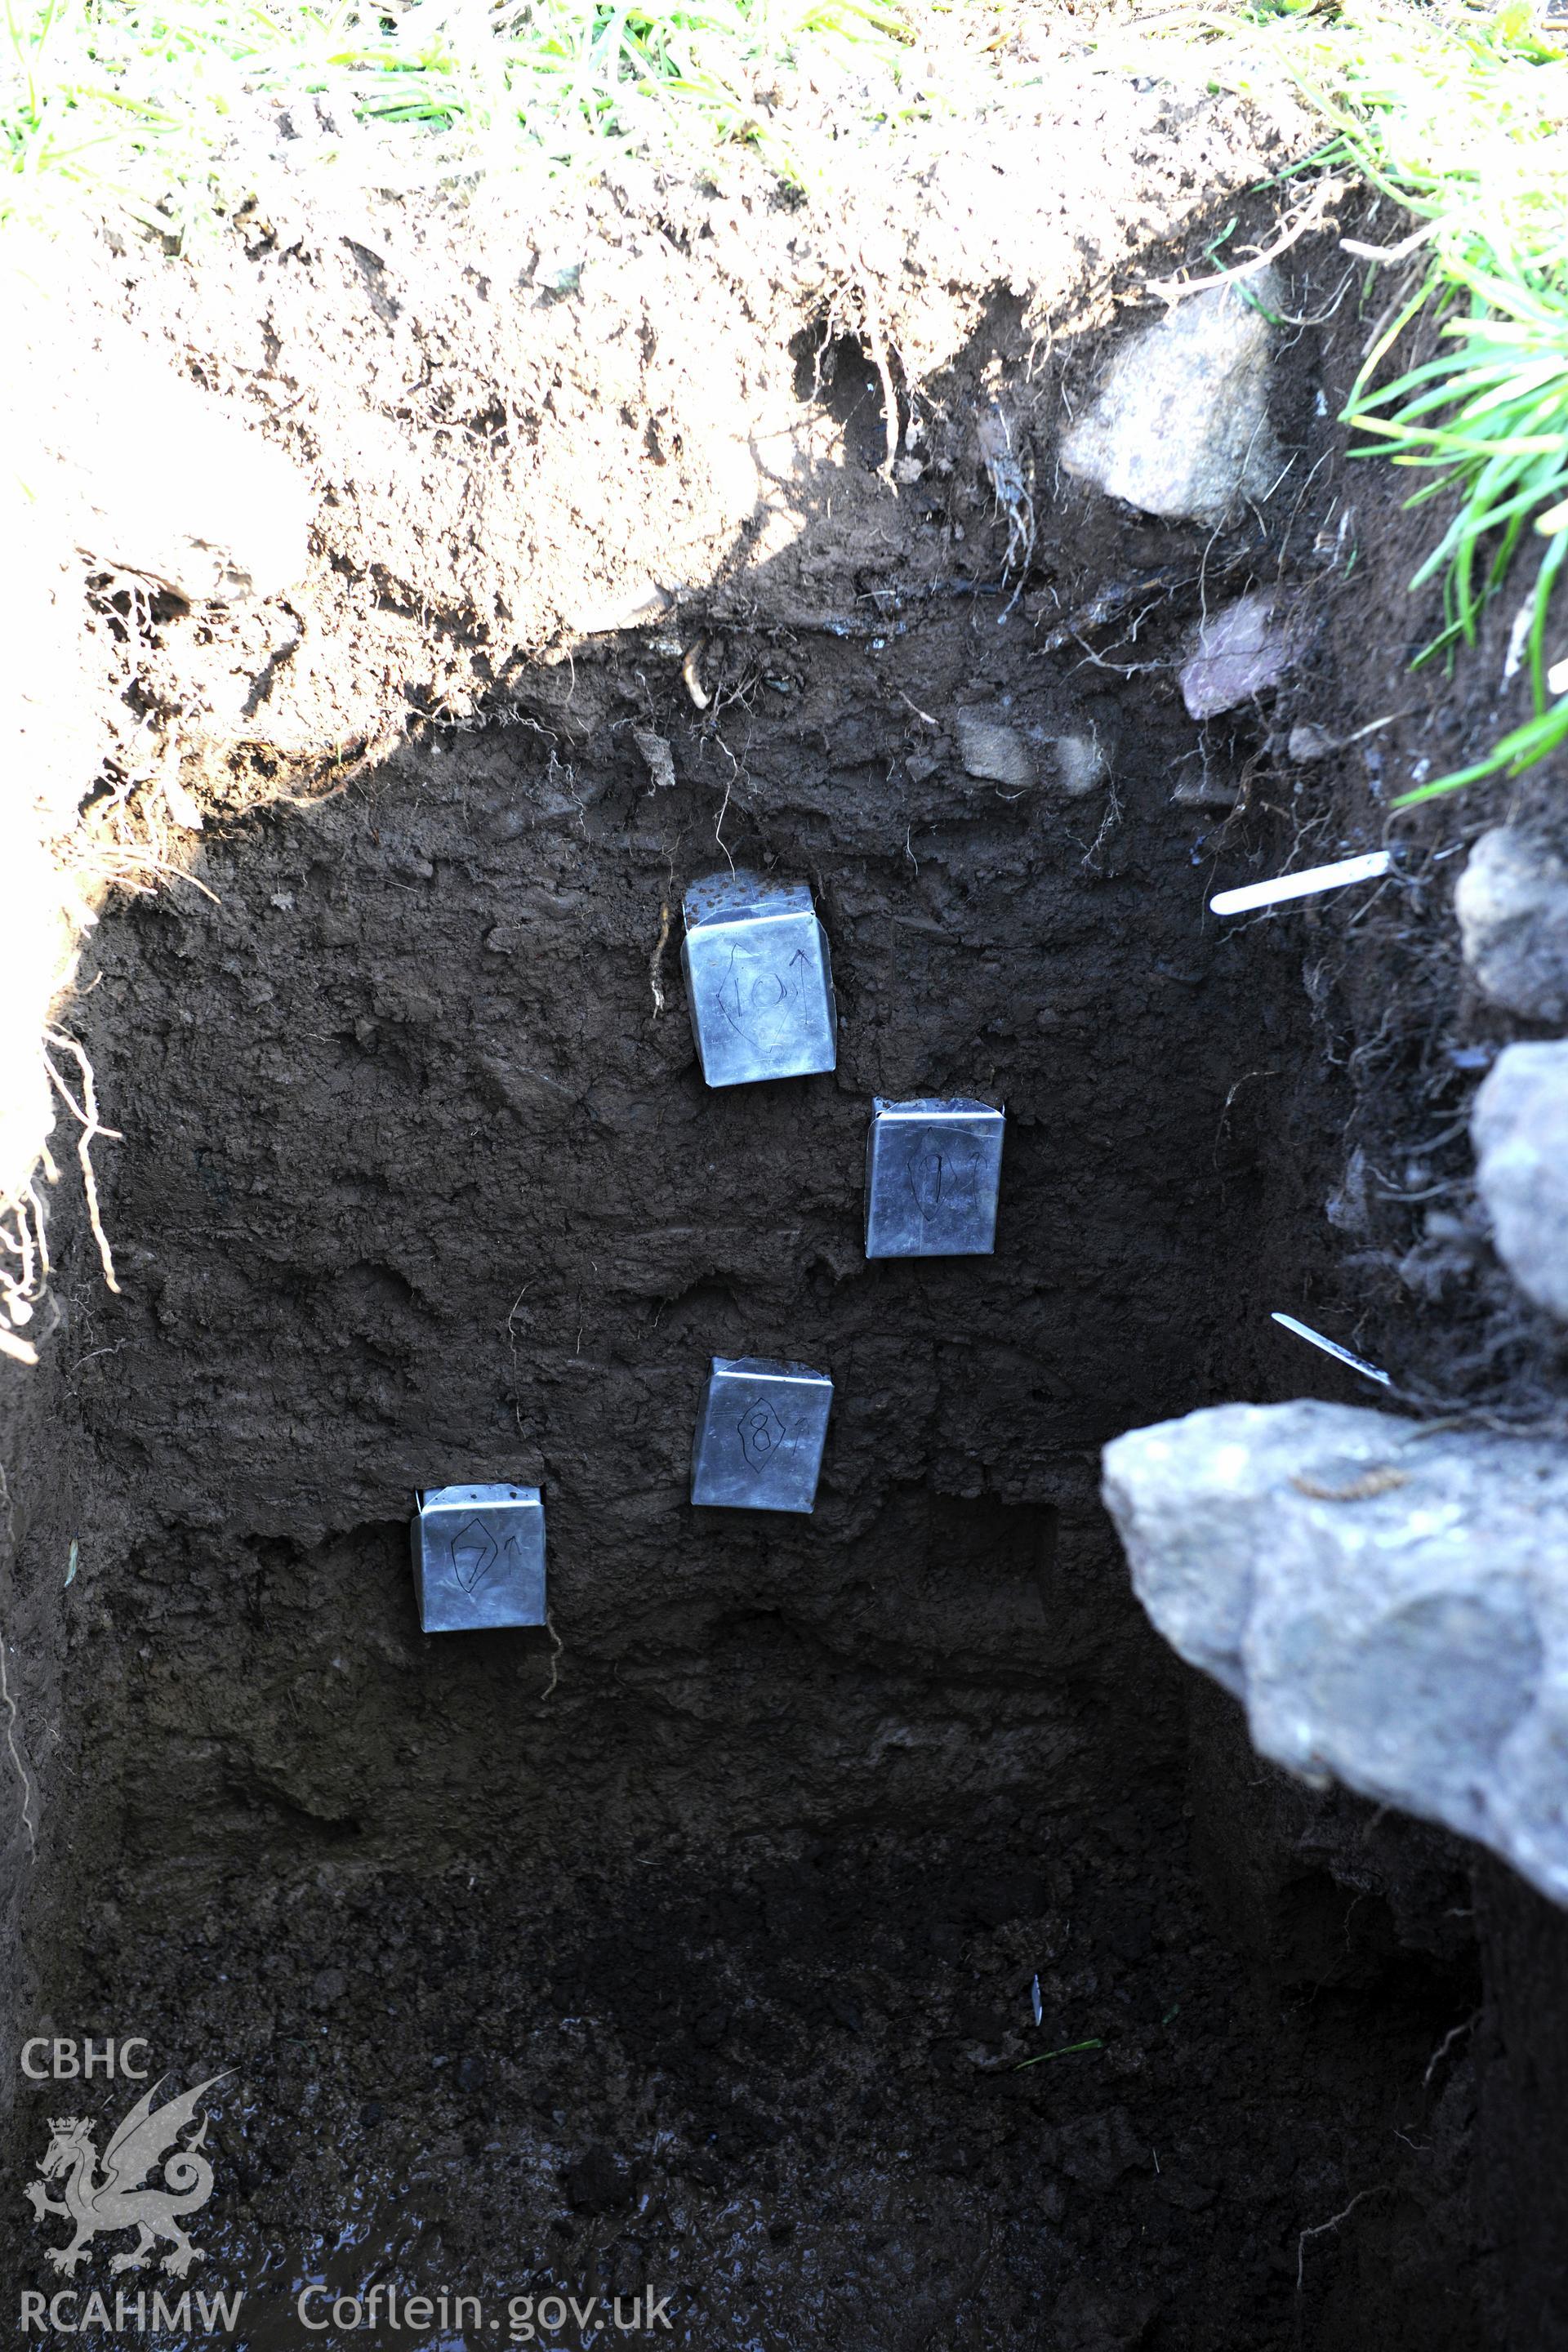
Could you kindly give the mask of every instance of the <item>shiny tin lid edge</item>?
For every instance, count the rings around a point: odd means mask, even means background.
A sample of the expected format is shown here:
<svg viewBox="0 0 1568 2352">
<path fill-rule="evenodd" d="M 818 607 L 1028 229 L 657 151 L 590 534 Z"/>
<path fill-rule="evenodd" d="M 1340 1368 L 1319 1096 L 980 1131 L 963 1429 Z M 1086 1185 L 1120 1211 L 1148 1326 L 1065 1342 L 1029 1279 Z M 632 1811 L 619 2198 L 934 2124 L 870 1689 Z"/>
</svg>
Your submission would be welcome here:
<svg viewBox="0 0 1568 2352">
<path fill-rule="evenodd" d="M 471 1508 L 501 1503 L 542 1504 L 542 1489 L 536 1486 L 523 1486 L 503 1481 L 415 1490 L 416 1506 L 421 1514 L 436 1509 Z"/>
<path fill-rule="evenodd" d="M 710 1379 L 722 1374 L 797 1384 L 809 1381 L 832 1389 L 832 1375 L 804 1364 L 774 1360 L 745 1359 L 731 1360 L 716 1357 L 710 1359 Z"/>
<path fill-rule="evenodd" d="M 816 911 L 812 891 L 808 883 L 790 878 L 772 878 L 744 868 L 731 875 L 700 877 L 688 885 L 682 898 L 683 917 L 688 929 L 739 919 L 765 920 Z"/>
<path fill-rule="evenodd" d="M 1002 1120 L 1005 1114 L 1001 1108 L 968 1098 L 921 1098 L 900 1100 L 873 1097 L 874 1118 L 891 1120 L 901 1119 L 929 1121 L 939 1118 L 963 1119 L 985 1118 Z"/>
</svg>

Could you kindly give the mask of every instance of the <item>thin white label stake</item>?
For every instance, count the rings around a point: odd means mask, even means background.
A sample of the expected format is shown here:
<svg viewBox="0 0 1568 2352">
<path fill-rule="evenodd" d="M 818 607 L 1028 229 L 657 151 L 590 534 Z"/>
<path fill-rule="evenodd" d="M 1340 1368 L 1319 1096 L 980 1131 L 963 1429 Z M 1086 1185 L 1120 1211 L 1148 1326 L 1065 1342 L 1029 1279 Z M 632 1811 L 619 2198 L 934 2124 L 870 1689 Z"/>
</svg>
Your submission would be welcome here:
<svg viewBox="0 0 1568 2352">
<path fill-rule="evenodd" d="M 1218 893 L 1209 902 L 1211 912 L 1221 916 L 1244 912 L 1360 881 L 1376 878 L 1389 871 L 1394 862 L 1392 851 L 1384 850 L 1301 871 L 1268 881 Z"/>
<path fill-rule="evenodd" d="M 1337 1343 L 1315 1331 L 1290 1315 L 1277 1311 L 1271 1314 L 1271 1319 L 1367 1379 L 1381 1385 L 1392 1386 L 1392 1376 L 1356 1356 Z"/>
</svg>

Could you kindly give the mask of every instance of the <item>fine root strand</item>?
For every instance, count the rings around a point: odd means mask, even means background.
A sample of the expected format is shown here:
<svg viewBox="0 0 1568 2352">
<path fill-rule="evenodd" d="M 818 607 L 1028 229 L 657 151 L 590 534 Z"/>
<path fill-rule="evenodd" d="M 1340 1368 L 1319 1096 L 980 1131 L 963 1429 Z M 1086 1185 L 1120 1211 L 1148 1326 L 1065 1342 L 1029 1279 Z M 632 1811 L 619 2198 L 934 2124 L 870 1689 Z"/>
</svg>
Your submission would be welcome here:
<svg viewBox="0 0 1568 2352">
<path fill-rule="evenodd" d="M 544 1622 L 552 1645 L 549 1677 L 541 1696 L 540 1706 L 541 1711 L 558 1686 L 560 1680 L 560 1661 L 565 1646 L 556 1631 L 551 1612 L 547 1609 Z"/>
<path fill-rule="evenodd" d="M 1296 2292 L 1300 2295 L 1303 2290 L 1304 2247 L 1308 2240 L 1336 2230 L 1363 2201 L 1388 2189 L 1392 2184 L 1381 2183 L 1358 2192 L 1342 2210 L 1322 2223 L 1303 2230 L 1299 2237 Z"/>
<path fill-rule="evenodd" d="M 1431 2056 L 1423 2077 L 1423 2089 L 1428 2086 L 1436 2069 L 1457 2041 L 1470 2032 L 1478 2022 L 1481 2012 L 1478 2010 L 1471 2016 L 1451 2029 Z"/>
<path fill-rule="evenodd" d="M 79 1043 L 62 1031 L 47 1031 L 47 1044 L 71 1055 L 77 1063 L 81 1081 L 81 1098 L 79 1102 L 46 1050 L 44 1057 L 49 1079 L 82 1129 L 77 1149 L 89 1223 L 100 1255 L 106 1286 L 113 1293 L 120 1293 L 110 1248 L 102 1225 L 96 1181 L 90 1156 L 91 1142 L 100 1135 L 114 1140 L 123 1139 L 120 1132 L 104 1127 L 99 1118 L 94 1076 L 89 1059 Z"/>
<path fill-rule="evenodd" d="M 30 1861 L 36 1862 L 37 1849 L 37 1832 L 33 1815 L 34 1785 L 21 1757 L 16 1739 L 17 1710 L 16 1702 L 9 1689 L 4 1625 L 0 1625 L 0 1705 L 5 1711 L 5 1746 L 22 1790 L 22 1820 L 27 1839 Z M 14 1549 L 14 1525 L 11 1493 L 5 1467 L 0 1465 L 0 1498 L 5 1504 L 7 1551 Z"/>
<path fill-rule="evenodd" d="M 4 1630 L 0 1627 L 0 1706 L 5 1709 L 5 1745 L 22 1789 L 22 1819 L 27 1838 L 30 1860 L 36 1862 L 37 1847 L 36 1828 L 32 1814 L 33 1784 L 21 1758 L 16 1736 L 17 1711 L 16 1702 L 9 1690 L 6 1668 Z"/>
<path fill-rule="evenodd" d="M 661 979 L 662 964 L 671 930 L 671 908 L 668 900 L 661 904 L 660 913 L 661 920 L 659 933 L 649 961 L 649 982 L 653 1004 L 653 1016 L 656 1020 L 662 1015 L 667 1003 Z"/>
</svg>

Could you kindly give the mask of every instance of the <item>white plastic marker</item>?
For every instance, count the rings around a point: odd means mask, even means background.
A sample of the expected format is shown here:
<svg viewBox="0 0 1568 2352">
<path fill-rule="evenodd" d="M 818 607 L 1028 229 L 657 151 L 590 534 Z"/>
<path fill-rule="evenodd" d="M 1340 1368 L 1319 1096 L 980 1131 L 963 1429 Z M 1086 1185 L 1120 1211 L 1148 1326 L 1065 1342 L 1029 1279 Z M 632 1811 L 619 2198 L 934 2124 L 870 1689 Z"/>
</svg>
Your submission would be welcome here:
<svg viewBox="0 0 1568 2352">
<path fill-rule="evenodd" d="M 1394 859 L 1392 851 L 1383 850 L 1216 894 L 1209 900 L 1210 911 L 1217 915 L 1236 914 L 1382 876 L 1390 870 Z"/>
<path fill-rule="evenodd" d="M 1356 1356 L 1337 1343 L 1315 1331 L 1290 1315 L 1275 1310 L 1270 1318 L 1373 1382 L 1392 1387 L 1392 1376 Z"/>
</svg>

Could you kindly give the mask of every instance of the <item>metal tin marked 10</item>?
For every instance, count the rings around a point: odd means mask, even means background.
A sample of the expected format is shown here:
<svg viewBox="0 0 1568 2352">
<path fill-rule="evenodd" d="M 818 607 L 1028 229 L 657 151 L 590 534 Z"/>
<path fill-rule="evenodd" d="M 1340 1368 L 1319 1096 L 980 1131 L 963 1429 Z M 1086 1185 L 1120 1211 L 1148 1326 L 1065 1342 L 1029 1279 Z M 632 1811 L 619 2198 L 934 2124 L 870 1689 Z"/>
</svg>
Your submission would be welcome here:
<svg viewBox="0 0 1568 2352">
<path fill-rule="evenodd" d="M 831 1071 L 837 1059 L 837 1015 L 827 941 L 806 885 L 739 872 L 698 880 L 685 892 L 682 965 L 703 1076 L 715 1087 Z"/>
</svg>

